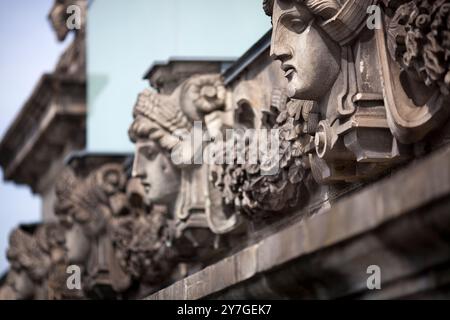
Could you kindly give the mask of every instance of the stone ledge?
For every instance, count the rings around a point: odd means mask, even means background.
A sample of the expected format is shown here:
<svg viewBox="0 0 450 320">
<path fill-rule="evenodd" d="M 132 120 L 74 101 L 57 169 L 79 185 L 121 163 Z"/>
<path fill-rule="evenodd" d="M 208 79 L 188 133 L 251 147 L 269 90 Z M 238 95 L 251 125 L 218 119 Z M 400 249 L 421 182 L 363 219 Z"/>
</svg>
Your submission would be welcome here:
<svg viewBox="0 0 450 320">
<path fill-rule="evenodd" d="M 415 243 L 418 252 L 393 253 L 388 244 L 401 238 L 419 242 L 422 238 L 437 236 L 431 233 L 421 234 L 422 231 L 433 230 L 440 226 L 445 226 L 440 232 L 448 238 L 450 231 L 450 216 L 449 203 L 446 198 L 450 195 L 450 147 L 447 146 L 441 150 L 408 166 L 392 176 L 375 183 L 358 192 L 337 202 L 330 210 L 295 224 L 268 237 L 251 246 L 172 285 L 152 295 L 147 299 L 198 299 L 210 297 L 247 298 L 267 298 L 301 296 L 299 297 L 324 298 L 355 294 L 360 290 L 364 291 L 365 285 L 367 263 L 373 263 L 373 259 L 366 254 L 374 249 L 372 258 L 381 258 L 380 264 L 384 263 L 387 271 L 386 278 L 391 282 L 400 277 L 407 276 L 428 267 L 419 263 L 412 264 L 415 258 L 421 256 L 425 262 L 441 263 L 450 261 L 450 251 L 449 244 L 440 238 L 430 242 L 425 248 L 439 250 L 443 249 L 444 255 L 440 257 L 440 251 L 429 250 L 428 253 L 444 259 L 423 258 L 420 243 Z M 357 261 L 366 268 L 359 268 L 359 281 L 352 280 L 353 286 L 352 290 L 341 290 L 336 294 L 330 294 L 329 290 L 321 293 L 302 295 L 300 290 L 290 294 L 275 288 L 285 281 L 289 282 L 298 280 L 298 271 L 288 271 L 294 261 L 296 270 L 306 269 L 313 277 L 325 276 L 323 269 L 325 263 L 341 268 L 340 272 L 346 275 L 346 269 L 351 270 L 355 268 Z M 329 247 L 335 252 L 329 252 L 317 257 Z M 393 227 L 386 231 L 380 228 L 388 225 Z M 291 283 L 285 287 L 297 287 Z M 316 256 L 313 263 L 310 256 Z"/>
</svg>

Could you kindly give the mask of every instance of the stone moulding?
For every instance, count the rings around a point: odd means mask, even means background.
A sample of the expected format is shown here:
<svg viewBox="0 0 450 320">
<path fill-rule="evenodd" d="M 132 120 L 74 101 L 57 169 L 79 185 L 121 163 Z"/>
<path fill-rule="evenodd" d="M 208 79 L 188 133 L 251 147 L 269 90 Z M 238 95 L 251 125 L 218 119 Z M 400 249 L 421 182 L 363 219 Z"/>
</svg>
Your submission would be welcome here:
<svg viewBox="0 0 450 320">
<path fill-rule="evenodd" d="M 67 137 L 71 137 L 76 148 L 80 148 L 84 143 L 84 134 L 74 134 L 75 131 L 83 131 L 79 128 L 84 128 L 86 109 L 84 98 L 85 90 L 85 81 L 71 76 L 63 76 L 51 74 L 47 74 L 42 76 L 38 84 L 18 116 L 5 135 L 0 145 L 1 154 L 0 163 L 4 169 L 6 179 L 12 179 L 19 183 L 27 183 L 35 192 L 38 187 L 38 178 L 43 170 L 52 162 L 48 159 L 58 154 L 63 145 L 67 143 Z M 48 141 L 52 141 L 52 145 L 60 147 L 51 147 Z M 41 172 L 36 172 L 39 163 Z M 23 131 L 19 128 L 29 128 Z"/>
</svg>

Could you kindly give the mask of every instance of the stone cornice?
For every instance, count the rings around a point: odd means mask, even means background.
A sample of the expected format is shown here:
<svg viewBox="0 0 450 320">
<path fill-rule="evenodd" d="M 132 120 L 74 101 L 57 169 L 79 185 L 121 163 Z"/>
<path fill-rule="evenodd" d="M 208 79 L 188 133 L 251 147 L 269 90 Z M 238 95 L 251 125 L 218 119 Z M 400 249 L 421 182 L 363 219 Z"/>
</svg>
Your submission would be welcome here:
<svg viewBox="0 0 450 320">
<path fill-rule="evenodd" d="M 222 73 L 224 80 L 225 85 L 228 85 L 236 79 L 237 79 L 242 72 L 248 67 L 255 62 L 256 59 L 261 56 L 264 52 L 268 50 L 270 46 L 271 36 L 272 29 L 270 30 L 262 37 L 250 48 L 234 63 Z"/>
<path fill-rule="evenodd" d="M 165 94 L 171 94 L 175 88 L 188 78 L 196 74 L 220 73 L 222 71 L 223 67 L 234 62 L 235 58 L 200 58 L 178 57 L 174 57 L 164 61 L 157 61 L 153 63 L 142 78 L 148 80 L 151 86 L 159 92 Z"/>
<path fill-rule="evenodd" d="M 4 170 L 5 179 L 28 184 L 35 190 L 38 177 L 45 172 L 45 168 L 52 163 L 51 159 L 61 152 L 62 147 L 70 141 L 82 148 L 84 144 L 84 127 L 86 111 L 85 98 L 85 80 L 78 77 L 67 76 L 55 74 L 44 74 L 41 78 L 30 97 L 4 136 L 0 144 L 0 163 Z M 37 173 L 32 172 L 36 167 L 37 161 L 42 166 Z M 35 159 L 40 152 L 43 159 Z M 77 135 L 74 135 L 74 130 L 77 130 Z M 52 151 L 43 149 L 52 149 Z"/>
</svg>

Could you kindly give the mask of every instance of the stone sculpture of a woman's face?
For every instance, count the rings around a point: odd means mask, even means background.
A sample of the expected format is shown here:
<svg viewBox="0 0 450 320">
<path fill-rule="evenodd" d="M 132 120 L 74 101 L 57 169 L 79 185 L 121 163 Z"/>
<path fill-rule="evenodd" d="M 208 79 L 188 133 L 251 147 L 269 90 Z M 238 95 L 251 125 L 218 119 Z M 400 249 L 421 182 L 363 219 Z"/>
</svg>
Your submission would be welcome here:
<svg viewBox="0 0 450 320">
<path fill-rule="evenodd" d="M 136 143 L 135 155 L 133 167 L 133 177 L 139 178 L 145 190 L 146 201 L 153 204 L 169 205 L 175 202 L 180 183 L 180 171 L 175 167 L 170 158 L 167 151 L 163 150 L 155 141 L 149 140 L 139 139 Z"/>
<path fill-rule="evenodd" d="M 281 62 L 281 67 L 288 81 L 288 95 L 292 98 L 319 101 L 330 90 L 336 79 L 340 69 L 340 46 L 334 41 L 321 29 L 320 24 L 323 19 L 320 15 L 314 14 L 308 5 L 311 1 L 275 0 L 271 11 L 273 27 L 271 50 L 271 55 Z M 323 16 L 332 15 L 335 11 L 331 9 L 320 14 Z M 324 6 L 334 1 L 322 1 Z"/>
</svg>

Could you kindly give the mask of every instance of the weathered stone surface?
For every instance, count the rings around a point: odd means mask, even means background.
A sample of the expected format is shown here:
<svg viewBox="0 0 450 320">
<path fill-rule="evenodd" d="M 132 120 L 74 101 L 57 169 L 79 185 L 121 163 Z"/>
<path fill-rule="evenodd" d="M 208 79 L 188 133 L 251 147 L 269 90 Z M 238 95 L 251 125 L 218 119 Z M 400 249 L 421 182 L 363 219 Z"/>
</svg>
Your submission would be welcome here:
<svg viewBox="0 0 450 320">
<path fill-rule="evenodd" d="M 420 272 L 430 267 L 450 260 L 448 237 L 450 233 L 448 223 L 450 218 L 448 210 L 450 190 L 450 150 L 448 147 L 424 159 L 338 202 L 330 209 L 309 219 L 297 223 L 264 239 L 242 251 L 172 285 L 185 290 L 174 292 L 172 287 L 159 291 L 148 299 L 196 299 L 209 297 L 254 298 L 298 297 L 307 298 L 333 298 L 352 295 L 363 298 L 381 297 L 388 298 L 406 296 L 410 293 L 418 293 L 419 285 L 413 289 L 407 287 L 409 282 L 418 282 L 420 278 L 414 277 L 404 283 L 394 284 L 394 280 Z M 387 285 L 386 292 L 380 291 L 371 296 L 366 287 L 367 267 L 372 264 L 379 265 L 385 275 L 382 283 Z M 435 289 L 447 282 L 427 277 L 425 272 L 423 276 L 427 284 L 421 286 L 428 290 Z M 195 291 L 186 289 L 190 283 L 201 283 Z M 206 279 L 207 284 L 197 279 Z"/>
<path fill-rule="evenodd" d="M 66 269 L 69 264 L 66 244 L 64 234 L 64 228 L 60 225 L 56 223 L 44 223 L 46 224 L 26 225 L 22 225 L 12 231 L 10 235 L 7 257 L 12 268 L 8 271 L 6 282 L 1 289 L 3 295 L 2 299 L 14 300 L 25 299 L 45 300 L 78 299 L 83 299 L 82 291 L 70 291 L 66 285 Z"/>
<path fill-rule="evenodd" d="M 90 298 L 126 298 L 140 297 L 159 288 L 170 280 L 175 271 L 178 254 L 170 244 L 173 231 L 167 222 L 167 211 L 165 207 L 149 206 L 143 201 L 144 192 L 136 182 L 127 175 L 126 156 L 83 154 L 78 156 L 73 155 L 69 162 L 68 166 L 60 177 L 56 187 L 57 200 L 55 210 L 60 222 L 65 228 L 65 234 L 68 244 L 68 259 L 70 263 L 79 265 L 83 271 L 82 291 Z"/>
<path fill-rule="evenodd" d="M 264 10 L 272 19 L 273 29 L 225 71 L 230 61 L 179 59 L 154 64 L 145 77 L 152 85 L 138 96 L 128 136 L 137 145 L 133 160 L 120 155 L 73 153 L 56 185 L 58 226 L 64 226 L 67 251 L 56 269 L 61 271 L 66 262 L 82 265 L 84 293 L 90 298 L 200 299 L 205 298 L 298 298 L 306 299 L 450 297 L 448 272 L 450 259 L 450 149 L 448 39 L 449 0 L 358 1 L 354 0 L 264 0 Z M 47 197 L 46 208 L 53 200 L 55 179 L 63 166 L 62 157 L 84 143 L 84 134 L 73 134 L 85 113 L 84 99 L 78 99 L 84 83 L 84 23 L 74 42 L 61 58 L 54 73 L 44 77 L 0 146 L 6 178 L 31 185 L 34 190 Z M 12 241 L 10 258 L 13 269 L 0 289 L 0 297 L 17 298 L 63 297 L 60 273 L 51 271 L 53 264 L 34 236 L 18 232 Z M 273 155 L 259 146 L 258 162 L 247 162 L 251 146 L 236 141 L 251 130 L 272 130 L 280 134 Z M 69 32 L 62 21 L 68 1 L 57 1 L 49 14 L 60 40 Z M 370 291 L 366 284 L 370 264 L 381 268 L 382 290 Z M 204 157 L 211 150 L 225 157 L 229 145 L 245 154 L 232 154 L 228 163 L 207 162 Z M 367 7 L 376 2 L 381 10 L 381 25 L 368 29 Z M 20 275 L 22 256 L 38 261 Z M 20 295 L 12 289 L 15 282 L 28 285 Z M 234 137 L 225 136 L 226 129 L 234 129 Z M 32 128 L 28 133 L 17 129 L 22 126 Z M 43 284 L 54 291 L 40 290 Z"/>
</svg>

